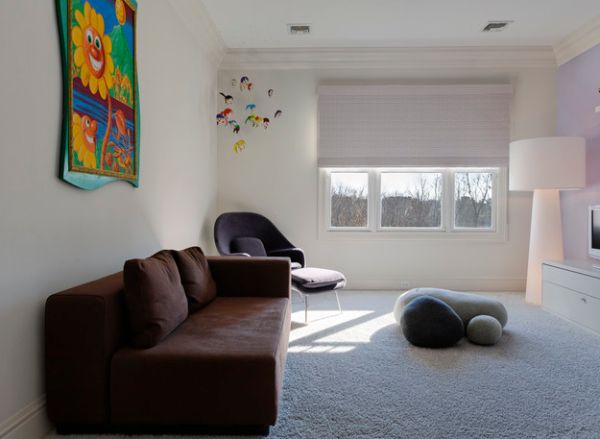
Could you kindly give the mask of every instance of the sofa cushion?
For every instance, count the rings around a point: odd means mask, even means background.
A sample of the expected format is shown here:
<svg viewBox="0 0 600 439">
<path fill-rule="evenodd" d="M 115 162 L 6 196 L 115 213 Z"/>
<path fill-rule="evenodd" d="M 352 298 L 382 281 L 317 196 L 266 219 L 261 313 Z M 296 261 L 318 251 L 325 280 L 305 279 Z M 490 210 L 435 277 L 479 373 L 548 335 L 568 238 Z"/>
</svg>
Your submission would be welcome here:
<svg viewBox="0 0 600 439">
<path fill-rule="evenodd" d="M 267 255 L 265 248 L 261 240 L 257 238 L 253 237 L 239 237 L 232 240 L 231 245 L 231 249 L 233 253 L 246 253 L 251 256 L 258 257 L 263 257 Z"/>
<path fill-rule="evenodd" d="M 130 341 L 133 346 L 139 348 L 149 348 L 156 345 L 168 335 L 188 317 L 188 304 L 175 260 L 169 251 L 162 251 L 146 259 L 134 259 L 126 261 L 124 268 L 124 290 L 128 313 L 130 328 Z"/>
<path fill-rule="evenodd" d="M 275 423 L 285 362 L 290 324 L 290 302 L 288 298 L 248 297 L 218 297 L 208 305 L 192 315 L 160 344 L 148 350 L 121 349 L 114 355 L 111 367 L 111 421 L 117 424 L 135 424 L 266 425 Z"/>
<path fill-rule="evenodd" d="M 205 306 L 213 300 L 216 296 L 216 285 L 213 278 L 206 258 L 202 250 L 198 247 L 193 247 L 179 251 L 173 251 L 172 254 L 177 264 L 183 287 L 188 300 L 189 308 L 190 312 L 194 312 Z"/>
</svg>

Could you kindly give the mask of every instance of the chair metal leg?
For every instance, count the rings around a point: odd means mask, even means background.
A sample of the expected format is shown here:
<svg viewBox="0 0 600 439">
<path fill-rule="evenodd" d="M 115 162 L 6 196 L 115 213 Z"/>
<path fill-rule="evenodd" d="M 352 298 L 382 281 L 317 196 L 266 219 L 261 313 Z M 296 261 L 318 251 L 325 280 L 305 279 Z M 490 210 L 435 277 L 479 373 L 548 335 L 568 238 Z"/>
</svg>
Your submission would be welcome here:
<svg viewBox="0 0 600 439">
<path fill-rule="evenodd" d="M 308 296 L 310 295 L 302 293 L 299 289 L 293 288 L 292 287 L 292 292 L 296 292 L 304 302 L 305 313 L 305 323 L 308 323 Z M 340 300 L 339 299 L 338 291 L 337 290 L 333 290 L 333 291 L 335 295 L 339 313 L 341 314 L 343 313 Z"/>
<path fill-rule="evenodd" d="M 304 295 L 305 313 L 305 323 L 308 323 L 308 295 Z"/>
<path fill-rule="evenodd" d="M 339 313 L 342 314 L 342 310 L 341 305 L 339 300 L 338 291 L 336 290 L 334 290 L 338 307 Z"/>
</svg>

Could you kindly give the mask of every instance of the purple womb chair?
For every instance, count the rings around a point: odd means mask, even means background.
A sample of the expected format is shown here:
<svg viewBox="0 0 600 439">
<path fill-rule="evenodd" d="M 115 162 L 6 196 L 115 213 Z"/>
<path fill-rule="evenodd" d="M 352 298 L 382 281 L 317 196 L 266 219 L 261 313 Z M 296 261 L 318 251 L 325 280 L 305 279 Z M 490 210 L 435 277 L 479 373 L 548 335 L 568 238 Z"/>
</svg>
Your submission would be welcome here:
<svg viewBox="0 0 600 439">
<path fill-rule="evenodd" d="M 256 213 L 248 212 L 228 212 L 220 215 L 217 219 L 214 226 L 214 238 L 217 249 L 222 256 L 237 256 L 256 257 L 265 256 L 290 258 L 292 273 L 292 290 L 298 293 L 304 300 L 305 314 L 305 322 L 308 322 L 308 296 L 312 294 L 331 292 L 335 293 L 338 309 L 342 312 L 338 291 L 346 285 L 346 278 L 342 273 L 332 270 L 305 266 L 305 256 L 303 250 L 293 245 L 268 218 Z"/>
</svg>

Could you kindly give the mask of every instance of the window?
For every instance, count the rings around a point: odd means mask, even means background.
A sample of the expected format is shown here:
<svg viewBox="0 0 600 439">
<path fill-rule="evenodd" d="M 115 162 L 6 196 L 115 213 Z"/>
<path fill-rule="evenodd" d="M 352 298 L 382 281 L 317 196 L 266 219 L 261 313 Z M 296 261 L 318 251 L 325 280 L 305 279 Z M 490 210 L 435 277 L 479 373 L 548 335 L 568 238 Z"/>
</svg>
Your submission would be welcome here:
<svg viewBox="0 0 600 439">
<path fill-rule="evenodd" d="M 506 170 L 501 168 L 320 168 L 321 201 L 320 232 L 333 232 L 329 237 L 369 237 L 374 238 L 411 237 L 497 239 L 506 239 Z"/>
<path fill-rule="evenodd" d="M 330 215 L 331 221 L 330 225 L 334 228 L 366 228 L 368 225 L 368 186 L 369 174 L 366 172 L 332 172 L 330 180 L 330 192 L 331 208 Z"/>
<path fill-rule="evenodd" d="M 457 228 L 476 228 L 491 229 L 493 224 L 493 190 L 494 174 L 490 172 L 455 172 L 454 177 L 455 198 L 454 201 L 454 226 Z"/>
<path fill-rule="evenodd" d="M 386 172 L 381 174 L 381 210 L 380 223 L 381 227 L 422 228 L 439 228 L 443 225 L 441 221 L 442 187 L 442 173 Z"/>
</svg>

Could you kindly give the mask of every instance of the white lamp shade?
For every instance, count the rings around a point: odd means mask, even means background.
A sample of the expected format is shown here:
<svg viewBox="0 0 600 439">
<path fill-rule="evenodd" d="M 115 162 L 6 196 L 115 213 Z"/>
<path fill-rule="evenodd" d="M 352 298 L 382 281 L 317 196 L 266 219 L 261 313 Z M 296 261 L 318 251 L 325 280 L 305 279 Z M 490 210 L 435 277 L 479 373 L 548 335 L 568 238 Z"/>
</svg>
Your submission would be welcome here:
<svg viewBox="0 0 600 439">
<path fill-rule="evenodd" d="M 509 158 L 509 189 L 516 191 L 531 191 L 537 189 L 580 189 L 585 187 L 586 177 L 585 173 L 586 165 L 586 146 L 585 139 L 581 137 L 544 137 L 515 141 L 510 143 Z"/>
</svg>

